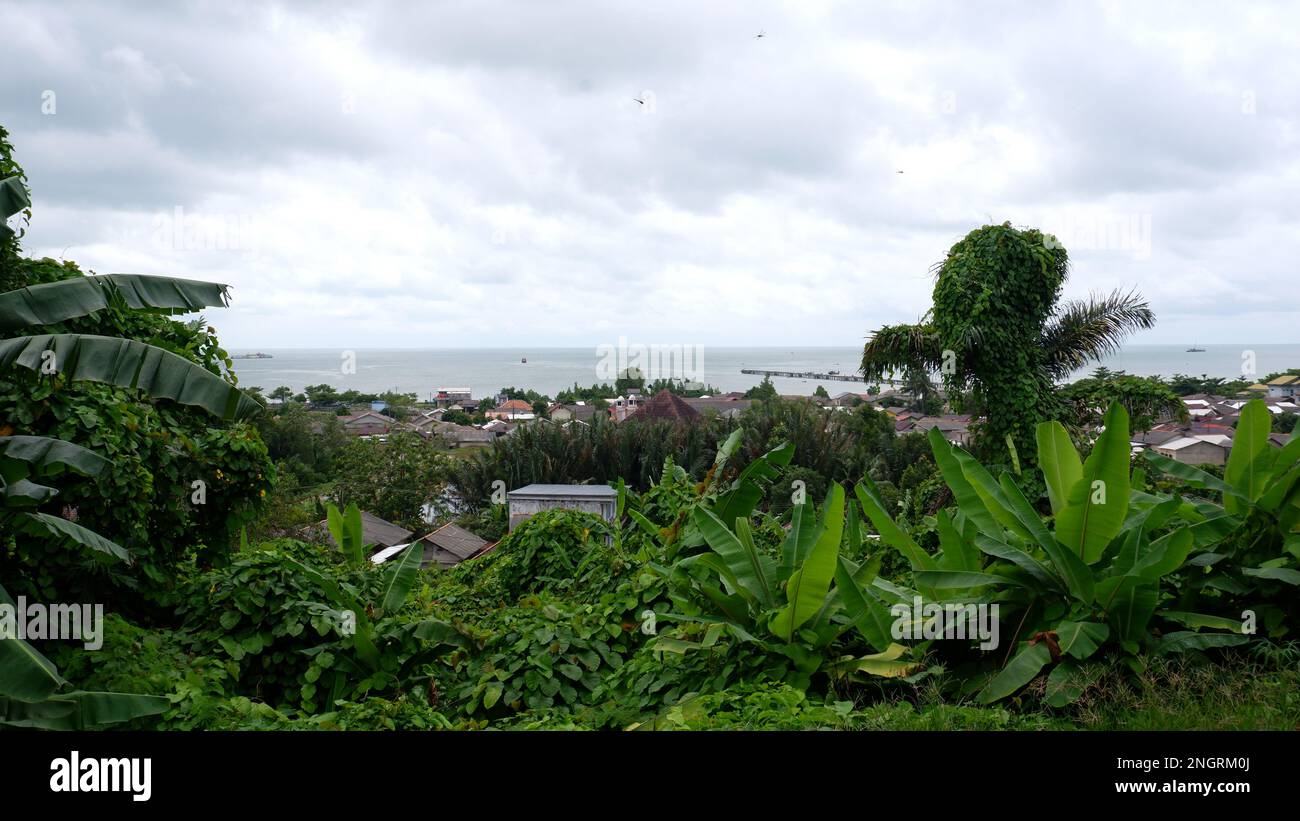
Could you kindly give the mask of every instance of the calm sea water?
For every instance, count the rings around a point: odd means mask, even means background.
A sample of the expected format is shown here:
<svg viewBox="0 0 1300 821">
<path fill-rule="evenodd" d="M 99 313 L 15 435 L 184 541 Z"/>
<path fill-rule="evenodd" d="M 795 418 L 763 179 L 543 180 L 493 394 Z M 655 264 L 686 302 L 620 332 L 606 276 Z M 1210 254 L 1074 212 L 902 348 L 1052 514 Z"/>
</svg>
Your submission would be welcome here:
<svg viewBox="0 0 1300 821">
<path fill-rule="evenodd" d="M 476 398 L 490 396 L 503 387 L 512 386 L 553 396 L 561 389 L 577 384 L 587 386 L 599 381 L 601 355 L 593 348 L 489 349 L 361 349 L 350 353 L 335 349 L 264 349 L 273 359 L 234 361 L 241 385 L 261 387 L 266 392 L 284 384 L 299 392 L 308 384 L 328 383 L 340 390 L 353 389 L 371 394 L 391 390 L 414 393 L 423 400 L 439 388 L 470 388 Z M 1244 352 L 1253 350 L 1256 376 L 1300 366 L 1300 344 L 1286 345 L 1206 345 L 1203 353 L 1188 353 L 1182 345 L 1130 345 L 1100 364 L 1136 375 L 1202 374 L 1230 379 L 1241 376 Z M 723 391 L 746 390 L 761 381 L 761 377 L 741 373 L 741 368 L 800 371 L 853 373 L 861 357 L 861 347 L 737 348 L 707 348 L 699 356 L 705 381 Z M 775 378 L 774 383 L 781 394 L 812 395 L 820 383 L 832 394 L 861 389 L 863 383 Z M 343 373 L 344 355 L 355 353 L 355 373 Z M 1086 375 L 1096 365 L 1090 365 L 1076 375 Z M 252 353 L 241 349 L 231 353 Z"/>
</svg>

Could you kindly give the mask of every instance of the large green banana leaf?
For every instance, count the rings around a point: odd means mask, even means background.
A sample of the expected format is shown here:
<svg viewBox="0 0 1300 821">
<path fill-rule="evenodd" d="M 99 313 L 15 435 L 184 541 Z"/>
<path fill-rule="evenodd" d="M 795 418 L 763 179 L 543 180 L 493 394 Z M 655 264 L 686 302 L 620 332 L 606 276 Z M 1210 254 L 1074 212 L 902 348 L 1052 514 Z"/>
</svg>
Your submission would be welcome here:
<svg viewBox="0 0 1300 821">
<path fill-rule="evenodd" d="M 394 561 L 394 566 L 385 578 L 383 587 L 382 610 L 383 614 L 392 614 L 402 607 L 418 576 L 423 556 L 423 541 L 417 541 L 403 552 L 400 559 Z"/>
<path fill-rule="evenodd" d="M 927 435 L 936 464 L 953 495 L 959 510 L 983 533 L 991 538 L 1000 539 L 1004 538 L 1002 529 L 993 515 L 962 469 L 962 465 L 955 454 L 956 448 L 944 438 L 937 428 L 931 428 Z"/>
<path fill-rule="evenodd" d="M 936 570 L 937 565 L 934 559 L 918 546 L 909 534 L 895 523 L 886 510 L 870 479 L 864 476 L 854 489 L 863 510 L 883 540 L 901 553 L 910 563 L 913 570 Z"/>
<path fill-rule="evenodd" d="M 84 730 L 128 721 L 138 718 L 163 713 L 170 705 L 169 699 L 160 696 L 105 692 L 72 691 L 57 694 L 46 700 L 34 703 L 28 703 L 0 698 L 0 725 L 24 728 L 52 730 Z"/>
<path fill-rule="evenodd" d="M 1036 430 L 1037 449 L 1039 465 L 1044 477 L 1053 514 L 1058 515 L 1067 503 L 1069 494 L 1082 476 L 1083 470 L 1082 463 L 1064 427 L 1057 421 L 1040 422 Z"/>
<path fill-rule="evenodd" d="M 228 285 L 168 277 L 127 274 L 109 274 L 75 278 L 30 286 L 0 294 L 0 333 L 10 332 L 26 327 L 48 325 L 91 314 L 107 307 L 114 296 L 119 296 L 128 308 L 173 314 L 188 313 L 207 307 L 225 307 L 228 303 Z"/>
<path fill-rule="evenodd" d="M 1129 504 L 1129 476 L 1131 447 L 1129 441 L 1129 418 L 1126 410 L 1116 401 L 1105 416 L 1103 433 L 1099 436 L 1083 466 L 1082 476 L 1069 491 L 1066 505 L 1056 517 L 1056 538 L 1088 564 L 1093 564 L 1100 559 L 1107 545 L 1123 528 Z"/>
<path fill-rule="evenodd" d="M 141 390 L 156 398 L 166 398 L 184 404 L 201 407 L 224 419 L 245 419 L 261 411 L 260 405 L 218 376 L 175 354 L 137 341 L 96 335 L 60 334 L 19 337 L 0 341 L 0 368 L 18 365 L 40 373 L 46 362 L 45 351 L 52 351 L 56 371 L 71 380 L 84 380 Z"/>
<path fill-rule="evenodd" d="M 0 637 L 0 698 L 28 702 L 38 702 L 47 698 L 65 683 L 53 663 L 27 642 L 17 637 Z"/>
<path fill-rule="evenodd" d="M 1272 417 L 1266 405 L 1260 400 L 1252 400 L 1242 408 L 1234 434 L 1232 447 L 1224 472 L 1225 481 L 1237 489 L 1239 495 L 1250 501 L 1255 500 L 1263 490 L 1271 463 L 1273 454 L 1268 437 L 1271 430 Z M 1245 512 L 1247 504 L 1234 496 L 1224 496 L 1224 507 L 1231 515 Z"/>
<path fill-rule="evenodd" d="M 786 585 L 787 605 L 774 616 L 770 624 L 773 633 L 787 642 L 792 640 L 794 632 L 821 609 L 828 592 L 835 573 L 844 523 L 845 494 L 842 486 L 837 482 L 832 484 L 823 509 L 820 535 L 801 565 L 790 577 Z"/>
<path fill-rule="evenodd" d="M 108 460 L 94 452 L 80 446 L 53 438 L 34 436 L 0 436 L 0 476 L 9 481 L 14 481 L 32 475 L 51 478 L 68 469 L 84 476 L 96 476 L 109 464 Z"/>
<path fill-rule="evenodd" d="M 68 520 L 40 512 L 22 512 L 14 515 L 7 520 L 20 532 L 52 540 L 56 543 L 71 543 L 123 561 L 130 565 L 135 560 L 126 549 L 88 529 Z"/>
<path fill-rule="evenodd" d="M 24 187 L 18 177 L 10 177 L 0 181 L 0 239 L 6 239 L 15 233 L 5 224 L 5 220 L 29 207 L 31 203 Z"/>
<path fill-rule="evenodd" d="M 37 507 L 58 495 L 59 491 L 55 488 L 35 483 L 25 479 L 10 481 L 0 476 L 0 510 L 6 509 L 31 508 Z"/>
<path fill-rule="evenodd" d="M 721 520 L 711 512 L 697 506 L 693 512 L 696 523 L 709 546 L 723 561 L 738 585 L 766 608 L 774 607 L 776 602 L 775 596 L 777 567 L 772 558 L 758 551 L 751 538 L 745 539 L 727 529 Z M 736 519 L 738 529 L 744 519 Z"/>
<path fill-rule="evenodd" d="M 763 496 L 764 488 L 758 483 L 759 479 L 771 480 L 780 474 L 779 468 L 788 464 L 794 455 L 794 445 L 788 442 L 783 442 L 747 466 L 736 479 L 731 490 L 720 495 L 714 508 L 719 518 L 724 522 L 730 522 L 740 518 L 748 519 Z M 728 443 L 742 431 L 738 430 L 728 439 Z"/>
</svg>

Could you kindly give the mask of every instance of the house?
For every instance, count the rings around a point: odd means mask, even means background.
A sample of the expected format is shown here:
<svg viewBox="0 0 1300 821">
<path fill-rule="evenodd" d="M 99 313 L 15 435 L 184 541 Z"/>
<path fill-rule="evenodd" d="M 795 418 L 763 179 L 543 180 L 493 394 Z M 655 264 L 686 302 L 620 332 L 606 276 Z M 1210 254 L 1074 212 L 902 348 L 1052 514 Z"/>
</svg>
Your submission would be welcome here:
<svg viewBox="0 0 1300 821">
<path fill-rule="evenodd" d="M 468 388 L 438 388 L 433 397 L 433 402 L 437 407 L 446 409 L 467 402 L 472 402 L 472 391 Z"/>
<path fill-rule="evenodd" d="M 1195 465 L 1204 464 L 1225 465 L 1231 446 L 1231 438 L 1221 434 L 1198 436 L 1181 436 L 1152 447 L 1156 453 L 1184 464 Z"/>
<path fill-rule="evenodd" d="M 368 410 L 360 413 L 339 417 L 339 421 L 347 434 L 358 436 L 372 436 L 388 434 L 395 420 L 378 412 Z"/>
<path fill-rule="evenodd" d="M 579 510 L 595 514 L 612 523 L 616 515 L 617 493 L 614 489 L 604 485 L 567 485 L 533 484 L 506 493 L 509 511 L 509 529 L 513 530 L 519 523 L 544 510 L 559 508 Z"/>
<path fill-rule="evenodd" d="M 387 548 L 408 543 L 414 533 L 362 510 L 360 515 L 362 527 L 363 544 Z M 323 540 L 329 539 L 328 519 L 305 527 L 302 535 Z"/>
<path fill-rule="evenodd" d="M 704 416 L 712 414 L 728 418 L 734 418 L 753 404 L 753 400 L 733 399 L 722 397 L 701 397 L 697 398 L 683 398 L 684 402 Z"/>
<path fill-rule="evenodd" d="M 855 407 L 866 402 L 871 402 L 874 397 L 867 393 L 843 392 L 831 398 L 830 404 L 835 407 L 848 408 Z"/>
<path fill-rule="evenodd" d="M 969 415 L 950 415 L 939 416 L 923 416 L 914 419 L 914 429 L 923 432 L 927 432 L 932 428 L 937 428 L 946 440 L 951 443 L 964 446 L 969 445 L 970 437 L 969 427 L 973 418 Z M 898 426 L 896 421 L 895 428 L 898 433 Z"/>
<path fill-rule="evenodd" d="M 468 426 L 445 422 L 435 423 L 434 432 L 441 437 L 449 448 L 478 447 L 490 445 L 496 438 L 495 433 L 472 426 Z"/>
<path fill-rule="evenodd" d="M 449 523 L 421 538 L 417 543 L 423 544 L 423 556 L 420 567 L 427 567 L 434 564 L 444 567 L 452 566 L 479 554 L 489 543 L 474 534 L 455 525 Z"/>
<path fill-rule="evenodd" d="M 610 417 L 616 421 L 621 422 L 637 413 L 644 401 L 637 390 L 630 390 L 626 397 L 620 396 L 608 401 Z"/>
<path fill-rule="evenodd" d="M 653 397 L 641 404 L 639 408 L 627 418 L 645 421 L 659 421 L 663 420 L 679 422 L 694 422 L 701 418 L 701 413 L 680 397 L 663 388 Z"/>
<path fill-rule="evenodd" d="M 573 421 L 588 425 L 596 415 L 599 409 L 593 404 L 581 402 L 566 404 L 554 404 L 548 410 L 548 415 L 551 420 L 562 423 Z"/>
<path fill-rule="evenodd" d="M 1294 398 L 1300 395 L 1300 375 L 1287 374 L 1274 378 L 1266 383 L 1269 397 L 1284 398 Z"/>
<path fill-rule="evenodd" d="M 505 422 L 499 419 L 493 419 L 479 426 L 479 429 L 489 432 L 497 436 L 505 435 L 510 430 L 510 426 Z"/>
<path fill-rule="evenodd" d="M 523 400 L 517 399 L 510 399 L 485 412 L 485 416 L 491 419 L 512 420 L 534 419 L 536 415 L 531 404 Z"/>
</svg>

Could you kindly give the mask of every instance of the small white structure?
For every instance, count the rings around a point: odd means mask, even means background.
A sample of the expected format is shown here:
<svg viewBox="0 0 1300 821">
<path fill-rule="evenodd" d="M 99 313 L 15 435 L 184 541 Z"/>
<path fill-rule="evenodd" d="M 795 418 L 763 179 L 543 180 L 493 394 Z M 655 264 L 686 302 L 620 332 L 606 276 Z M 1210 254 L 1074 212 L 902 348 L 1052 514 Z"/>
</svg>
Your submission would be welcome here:
<svg viewBox="0 0 1300 821">
<path fill-rule="evenodd" d="M 574 485 L 532 484 L 507 493 L 509 509 L 509 529 L 514 530 L 517 525 L 537 513 L 554 508 L 563 508 L 583 511 L 597 515 L 611 523 L 615 520 L 617 504 L 617 492 L 612 488 L 602 485 Z"/>
</svg>

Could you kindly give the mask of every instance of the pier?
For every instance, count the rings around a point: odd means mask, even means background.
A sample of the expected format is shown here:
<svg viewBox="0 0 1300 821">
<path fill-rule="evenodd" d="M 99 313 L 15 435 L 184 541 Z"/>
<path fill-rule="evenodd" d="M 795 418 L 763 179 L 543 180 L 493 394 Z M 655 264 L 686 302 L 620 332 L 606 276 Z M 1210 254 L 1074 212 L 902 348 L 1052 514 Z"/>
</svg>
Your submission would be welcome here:
<svg viewBox="0 0 1300 821">
<path fill-rule="evenodd" d="M 836 373 L 798 372 L 757 369 L 740 369 L 742 374 L 810 380 L 825 381 L 860 382 L 867 382 L 861 375 Z M 872 380 L 872 384 L 898 384 L 898 380 L 881 379 L 879 380 Z"/>
</svg>

